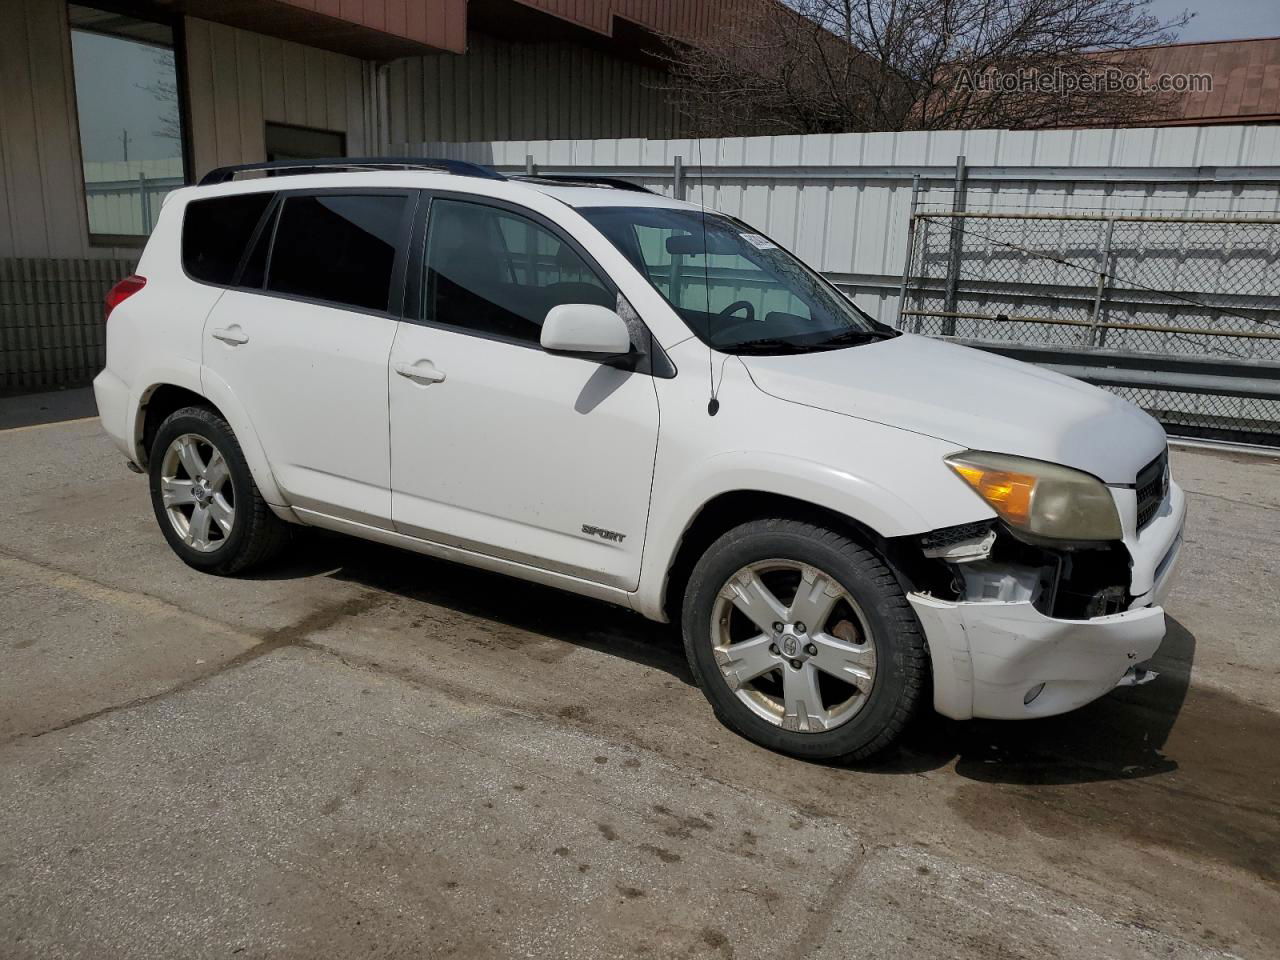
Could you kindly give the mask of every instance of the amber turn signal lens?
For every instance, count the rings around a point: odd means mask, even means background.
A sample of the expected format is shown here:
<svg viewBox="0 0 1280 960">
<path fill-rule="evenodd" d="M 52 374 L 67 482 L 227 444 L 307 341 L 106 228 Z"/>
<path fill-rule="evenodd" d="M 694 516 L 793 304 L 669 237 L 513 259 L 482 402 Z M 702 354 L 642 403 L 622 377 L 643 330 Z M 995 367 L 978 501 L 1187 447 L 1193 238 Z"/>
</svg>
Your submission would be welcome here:
<svg viewBox="0 0 1280 960">
<path fill-rule="evenodd" d="M 951 463 L 952 469 L 972 486 L 976 492 L 1010 523 L 1025 526 L 1030 524 L 1032 498 L 1038 478 L 1033 475 L 1001 470 L 987 469 L 966 463 Z"/>
</svg>

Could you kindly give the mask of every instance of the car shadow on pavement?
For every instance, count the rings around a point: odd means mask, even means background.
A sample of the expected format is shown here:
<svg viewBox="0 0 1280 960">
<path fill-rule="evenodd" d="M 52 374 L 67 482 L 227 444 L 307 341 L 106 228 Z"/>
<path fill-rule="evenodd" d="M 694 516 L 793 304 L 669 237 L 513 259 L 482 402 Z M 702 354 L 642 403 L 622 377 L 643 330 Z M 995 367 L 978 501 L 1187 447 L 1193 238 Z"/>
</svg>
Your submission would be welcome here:
<svg viewBox="0 0 1280 960">
<path fill-rule="evenodd" d="M 1149 665 L 1160 676 L 1143 686 L 1118 688 L 1093 703 L 1064 715 L 1032 720 L 986 720 L 952 721 L 931 712 L 918 720 L 895 753 L 873 768 L 879 773 L 916 772 L 942 767 L 954 760 L 957 775 L 981 782 L 1027 785 L 1067 784 L 1140 778 L 1176 771 L 1177 761 L 1161 752 L 1186 700 L 1197 639 L 1180 622 L 1168 616 L 1166 637 Z"/>
<path fill-rule="evenodd" d="M 284 580 L 318 576 L 329 576 L 514 628 L 627 659 L 663 671 L 686 684 L 694 685 L 677 628 L 658 624 L 622 608 L 541 585 L 367 541 L 307 529 L 298 534 L 299 541 L 281 563 L 250 575 L 249 579 Z"/>
<path fill-rule="evenodd" d="M 1070 784 L 1147 777 L 1177 770 L 1178 763 L 1161 752 L 1186 699 L 1197 639 L 1181 624 L 1170 616 L 1166 636 L 1150 665 L 1160 676 L 1144 686 L 1117 689 L 1094 703 L 1058 717 L 1010 721 L 952 721 L 926 710 L 909 728 L 899 745 L 869 761 L 848 768 L 868 774 L 908 774 L 936 770 L 954 762 L 957 775 L 976 781 L 1028 785 Z M 374 543 L 307 529 L 283 562 L 249 577 L 255 579 L 283 580 L 327 576 L 626 659 L 661 670 L 688 685 L 693 685 L 678 628 L 649 621 L 621 608 L 540 585 Z"/>
</svg>

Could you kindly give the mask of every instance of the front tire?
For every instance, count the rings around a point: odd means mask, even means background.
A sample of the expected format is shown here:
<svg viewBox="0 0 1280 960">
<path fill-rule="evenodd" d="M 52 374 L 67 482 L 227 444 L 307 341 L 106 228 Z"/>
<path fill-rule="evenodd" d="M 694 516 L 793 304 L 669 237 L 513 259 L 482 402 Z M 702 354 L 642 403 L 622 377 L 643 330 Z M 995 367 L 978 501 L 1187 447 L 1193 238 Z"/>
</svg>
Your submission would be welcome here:
<svg viewBox="0 0 1280 960">
<path fill-rule="evenodd" d="M 156 433 L 149 455 L 150 490 L 154 513 L 164 535 L 174 552 L 192 568 L 227 576 L 248 570 L 274 557 L 288 541 L 288 526 L 275 515 L 260 494 L 232 429 L 219 414 L 203 406 L 181 408 L 165 419 Z"/>
<path fill-rule="evenodd" d="M 765 747 L 805 759 L 847 761 L 864 759 L 887 748 L 901 733 L 917 709 L 927 686 L 926 646 L 920 627 L 895 577 L 879 557 L 842 533 L 809 523 L 784 519 L 766 519 L 743 524 L 717 539 L 696 564 L 685 592 L 682 615 L 685 648 L 693 673 L 720 720 L 736 732 Z"/>
</svg>

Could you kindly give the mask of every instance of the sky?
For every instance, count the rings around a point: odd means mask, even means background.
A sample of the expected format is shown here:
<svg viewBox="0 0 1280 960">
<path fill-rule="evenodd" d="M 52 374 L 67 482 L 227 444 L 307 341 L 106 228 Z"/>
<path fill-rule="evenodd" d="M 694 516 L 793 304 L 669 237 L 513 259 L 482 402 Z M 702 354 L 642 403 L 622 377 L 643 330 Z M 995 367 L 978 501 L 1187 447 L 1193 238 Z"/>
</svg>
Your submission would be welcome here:
<svg viewBox="0 0 1280 960">
<path fill-rule="evenodd" d="M 175 109 L 173 104 L 162 101 L 154 92 L 166 82 L 174 84 L 172 56 L 152 47 L 125 39 L 77 31 L 71 33 L 82 150 L 86 161 L 119 161 L 125 159 L 125 133 L 128 141 L 128 158 L 132 160 L 157 159 L 180 156 L 180 145 L 173 139 L 160 135 L 162 115 Z"/>
<path fill-rule="evenodd" d="M 1179 33 L 1179 42 L 1195 42 L 1280 36 L 1280 0 L 1152 0 L 1149 8 L 1152 15 L 1167 20 L 1177 17 L 1185 10 L 1196 15 Z"/>
</svg>

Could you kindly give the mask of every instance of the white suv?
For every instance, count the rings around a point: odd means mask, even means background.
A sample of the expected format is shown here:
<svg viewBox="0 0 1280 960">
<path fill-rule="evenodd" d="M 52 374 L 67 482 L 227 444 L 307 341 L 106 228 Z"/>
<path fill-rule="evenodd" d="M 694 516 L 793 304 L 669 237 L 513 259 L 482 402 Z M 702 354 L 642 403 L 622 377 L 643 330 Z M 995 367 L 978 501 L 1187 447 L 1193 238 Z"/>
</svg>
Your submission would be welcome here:
<svg viewBox="0 0 1280 960">
<path fill-rule="evenodd" d="M 1163 600 L 1181 543 L 1186 501 L 1169 477 L 1165 433 L 1153 419 L 1114 395 L 1030 365 L 891 329 L 872 320 L 813 270 L 742 221 L 618 182 L 509 177 L 453 161 L 339 161 L 223 169 L 169 196 L 137 271 L 108 296 L 107 366 L 94 383 L 103 426 L 136 468 L 148 471 L 156 519 L 175 553 L 197 569 L 229 575 L 266 560 L 287 540 L 288 524 L 320 526 L 588 595 L 681 624 L 690 666 L 720 719 L 755 742 L 806 758 L 865 757 L 889 744 L 925 701 L 949 717 L 1024 718 L 1064 712 L 1139 679 L 1165 633 Z M 249 168 L 275 175 L 237 180 Z"/>
</svg>

